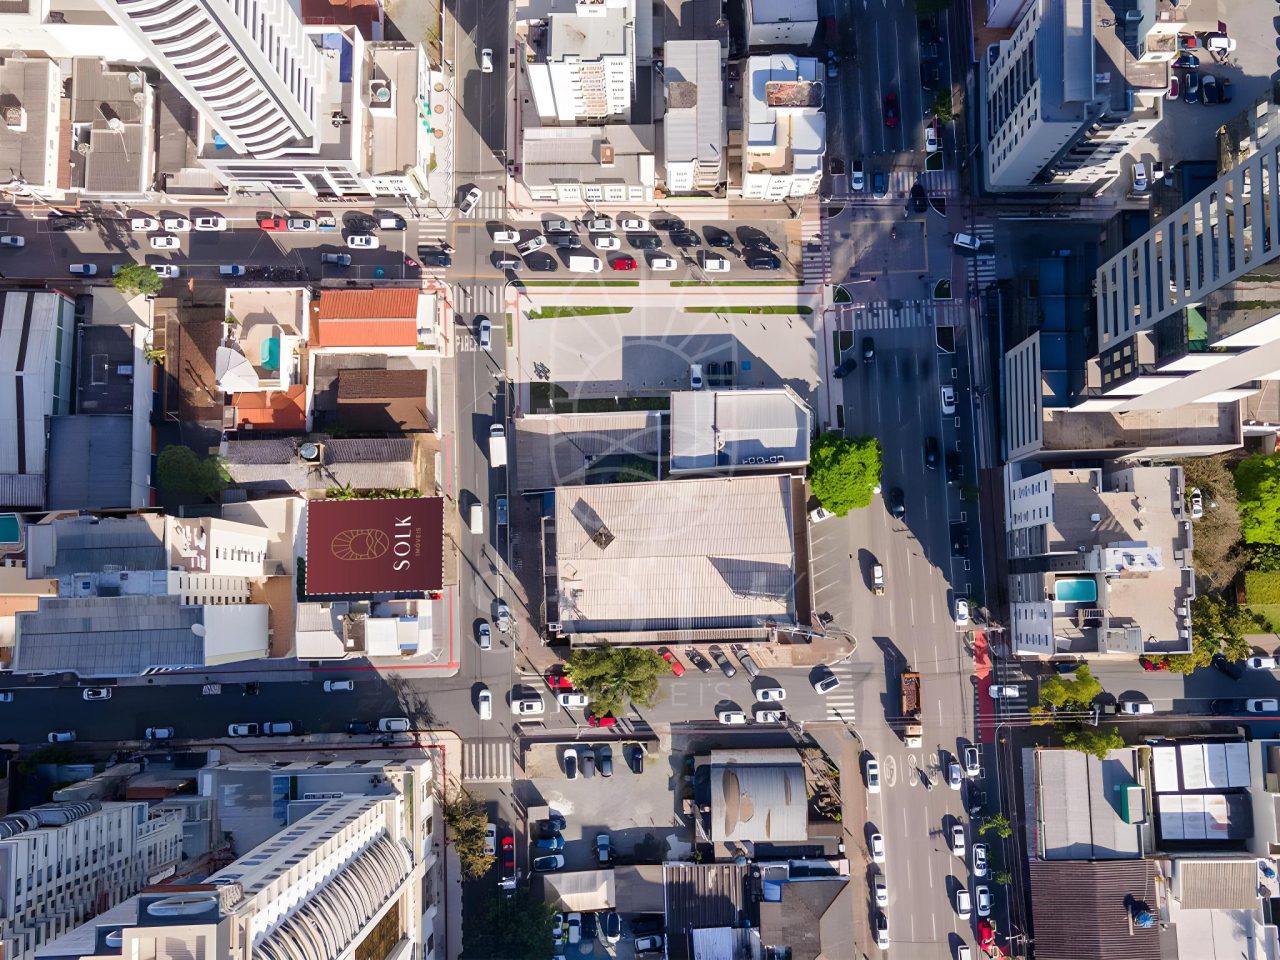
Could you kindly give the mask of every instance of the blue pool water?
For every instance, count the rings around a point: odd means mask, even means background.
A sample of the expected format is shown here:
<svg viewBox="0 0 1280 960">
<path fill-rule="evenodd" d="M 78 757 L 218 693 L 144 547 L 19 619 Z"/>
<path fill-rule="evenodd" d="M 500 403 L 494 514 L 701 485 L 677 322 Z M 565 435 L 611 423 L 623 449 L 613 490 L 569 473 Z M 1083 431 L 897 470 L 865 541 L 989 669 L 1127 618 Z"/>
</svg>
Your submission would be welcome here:
<svg viewBox="0 0 1280 960">
<path fill-rule="evenodd" d="M 16 513 L 0 514 L 0 543 L 13 544 L 21 543 L 21 523 Z"/>
<path fill-rule="evenodd" d="M 1095 602 L 1097 598 L 1097 588 L 1094 580 L 1084 578 L 1058 579 L 1054 584 L 1055 600 L 1062 602 Z"/>
</svg>

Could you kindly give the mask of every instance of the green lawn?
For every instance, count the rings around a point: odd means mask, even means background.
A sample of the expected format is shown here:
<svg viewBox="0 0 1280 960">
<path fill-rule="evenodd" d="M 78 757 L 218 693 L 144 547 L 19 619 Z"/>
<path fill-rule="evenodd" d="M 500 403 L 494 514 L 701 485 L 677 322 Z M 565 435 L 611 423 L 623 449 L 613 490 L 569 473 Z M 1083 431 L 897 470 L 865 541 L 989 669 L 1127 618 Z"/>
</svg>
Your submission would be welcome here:
<svg viewBox="0 0 1280 960">
<path fill-rule="evenodd" d="M 812 313 L 812 308 L 800 305 L 763 305 L 759 306 L 694 307 L 685 308 L 685 312 L 696 313 L 727 314 L 749 314 L 808 315 Z"/>
<path fill-rule="evenodd" d="M 1246 608 L 1266 621 L 1268 631 L 1280 633 L 1280 604 L 1246 604 Z"/>
<path fill-rule="evenodd" d="M 630 306 L 550 306 L 528 312 L 530 319 L 539 319 L 578 316 L 592 316 L 630 313 L 634 308 Z"/>
</svg>

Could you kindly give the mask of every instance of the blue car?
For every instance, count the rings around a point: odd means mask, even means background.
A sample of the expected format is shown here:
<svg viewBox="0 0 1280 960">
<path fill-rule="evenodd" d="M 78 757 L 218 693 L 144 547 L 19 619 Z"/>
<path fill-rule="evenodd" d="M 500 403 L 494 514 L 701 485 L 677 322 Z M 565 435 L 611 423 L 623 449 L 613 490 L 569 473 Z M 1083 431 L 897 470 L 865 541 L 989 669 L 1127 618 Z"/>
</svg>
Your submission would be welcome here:
<svg viewBox="0 0 1280 960">
<path fill-rule="evenodd" d="M 558 832 L 550 836 L 541 838 L 536 841 L 537 848 L 555 852 L 561 851 L 565 845 L 562 837 Z"/>
<path fill-rule="evenodd" d="M 1194 104 L 1199 102 L 1200 79 L 1198 73 L 1193 70 L 1184 75 L 1184 101 L 1189 104 Z"/>
<path fill-rule="evenodd" d="M 878 171 L 874 174 L 873 181 L 873 196 L 878 198 L 887 196 L 888 186 L 887 173 L 883 171 Z"/>
</svg>

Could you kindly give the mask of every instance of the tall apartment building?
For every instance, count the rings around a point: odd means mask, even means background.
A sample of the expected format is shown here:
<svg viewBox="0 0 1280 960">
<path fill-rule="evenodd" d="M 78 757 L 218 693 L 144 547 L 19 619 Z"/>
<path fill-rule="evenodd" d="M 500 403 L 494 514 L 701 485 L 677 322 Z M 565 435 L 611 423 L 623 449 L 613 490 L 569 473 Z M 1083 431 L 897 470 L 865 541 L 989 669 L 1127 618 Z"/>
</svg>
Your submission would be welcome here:
<svg viewBox="0 0 1280 960">
<path fill-rule="evenodd" d="M 543 20 L 528 22 L 525 36 L 526 74 L 536 110 L 543 123 L 569 124 L 630 119 L 636 78 L 636 9 L 634 0 L 577 0 L 572 12 L 553 12 Z"/>
<path fill-rule="evenodd" d="M 1056 190 L 1100 188 L 1122 173 L 1122 157 L 1160 121 L 1167 80 L 1167 64 L 1136 60 L 1137 36 L 1117 35 L 1113 25 L 1097 26 L 1103 15 L 1092 0 L 1035 0 L 1027 8 L 1011 37 L 988 49 L 983 76 L 982 114 L 986 132 L 985 175 L 989 190 L 1024 190 L 1039 184 Z"/>
<path fill-rule="evenodd" d="M 145 802 L 104 802 L 90 800 L 47 804 L 0 818 L 0 942 L 5 960 L 29 960 L 39 948 L 151 883 L 159 882 L 173 873 L 181 857 L 182 831 L 181 818 L 173 813 L 152 820 Z"/>
<path fill-rule="evenodd" d="M 444 951 L 433 932 L 439 909 L 433 871 L 438 861 L 431 762 L 426 759 L 402 762 L 352 762 L 335 769 L 292 764 L 288 773 L 260 767 L 272 787 L 284 791 L 273 807 L 287 811 L 287 825 L 201 884 L 150 888 L 39 951 L 41 960 L 101 957 L 202 960 L 349 960 L 355 956 L 395 960 L 433 960 Z"/>
<path fill-rule="evenodd" d="M 743 110 L 742 194 L 744 198 L 777 201 L 816 194 L 822 178 L 826 145 L 826 119 L 822 107 L 824 93 L 823 68 L 817 59 L 776 53 L 770 56 L 752 56 L 747 60 L 743 85 Z"/>
<path fill-rule="evenodd" d="M 1191 523 L 1185 509 L 1182 470 L 1178 467 L 1058 468 L 1024 473 L 1011 464 L 1006 475 L 1006 528 L 1009 562 L 1010 639 L 1014 652 L 1020 656 L 1088 658 L 1184 653 L 1191 649 L 1190 603 L 1195 594 Z"/>
<path fill-rule="evenodd" d="M 320 127 L 320 85 L 324 78 L 321 51 L 305 31 L 294 5 L 285 0 L 99 0 L 110 16 L 133 37 L 149 58 L 217 132 L 228 148 L 240 153 L 267 156 L 292 146 L 306 146 L 317 138 Z"/>
</svg>

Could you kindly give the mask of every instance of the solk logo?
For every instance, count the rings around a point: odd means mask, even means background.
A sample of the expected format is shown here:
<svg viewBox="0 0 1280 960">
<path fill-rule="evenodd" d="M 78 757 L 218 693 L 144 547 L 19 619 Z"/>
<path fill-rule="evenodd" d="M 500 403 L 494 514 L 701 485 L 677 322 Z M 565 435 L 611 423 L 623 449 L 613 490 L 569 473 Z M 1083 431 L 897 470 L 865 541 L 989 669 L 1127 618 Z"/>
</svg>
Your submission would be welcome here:
<svg viewBox="0 0 1280 960">
<path fill-rule="evenodd" d="M 348 529 L 335 534 L 330 543 L 331 552 L 339 561 L 374 561 L 390 552 L 397 558 L 392 565 L 392 570 L 401 571 L 408 569 L 411 564 L 410 558 L 414 553 L 414 542 L 413 517 L 397 517 L 394 522 L 395 530 L 393 534 L 374 528 Z"/>
</svg>

